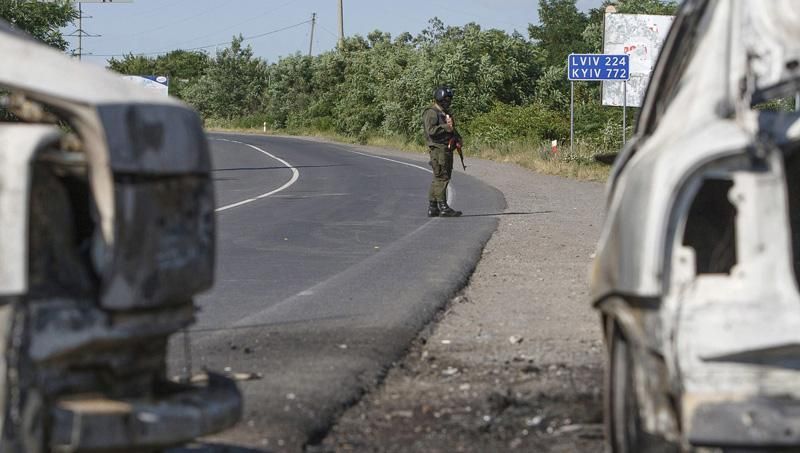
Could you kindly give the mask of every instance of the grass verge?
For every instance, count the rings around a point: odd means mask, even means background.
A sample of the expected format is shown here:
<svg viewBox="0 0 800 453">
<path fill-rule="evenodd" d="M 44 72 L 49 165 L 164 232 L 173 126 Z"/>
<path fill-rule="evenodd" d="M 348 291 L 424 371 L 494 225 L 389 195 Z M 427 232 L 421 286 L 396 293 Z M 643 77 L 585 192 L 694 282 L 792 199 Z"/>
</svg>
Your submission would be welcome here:
<svg viewBox="0 0 800 453">
<path fill-rule="evenodd" d="M 538 173 L 591 181 L 603 182 L 608 178 L 610 167 L 594 161 L 595 152 L 586 143 L 577 142 L 571 152 L 568 146 L 560 148 L 554 153 L 548 145 L 519 142 L 511 142 L 498 146 L 479 144 L 464 147 L 465 159 L 475 157 L 505 163 L 513 163 Z M 359 144 L 418 153 L 424 153 L 428 149 L 423 145 L 411 142 L 401 137 L 374 136 L 360 137 L 343 136 L 335 133 L 301 129 L 282 129 L 278 131 L 268 129 L 266 135 L 288 135 L 317 137 L 343 143 Z M 263 129 L 253 128 L 233 128 L 217 123 L 206 124 L 207 129 L 211 131 L 234 132 L 264 134 Z"/>
</svg>

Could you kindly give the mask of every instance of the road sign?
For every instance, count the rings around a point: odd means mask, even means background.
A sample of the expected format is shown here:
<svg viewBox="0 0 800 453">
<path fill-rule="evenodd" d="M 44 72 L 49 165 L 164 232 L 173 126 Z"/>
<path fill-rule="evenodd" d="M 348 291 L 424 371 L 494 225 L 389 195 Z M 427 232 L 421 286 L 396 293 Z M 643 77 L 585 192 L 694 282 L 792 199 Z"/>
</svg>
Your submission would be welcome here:
<svg viewBox="0 0 800 453">
<path fill-rule="evenodd" d="M 603 54 L 570 54 L 568 58 L 568 79 L 571 81 L 605 81 L 612 80 L 625 81 L 630 78 L 630 60 L 628 55 L 624 54 L 617 55 Z"/>
<path fill-rule="evenodd" d="M 602 86 L 602 104 L 608 106 L 621 106 L 626 105 L 636 107 L 641 107 L 650 76 L 664 41 L 674 19 L 672 16 L 629 14 L 623 14 L 607 11 L 604 21 L 604 29 L 603 52 L 609 54 L 626 54 L 630 56 L 630 79 L 625 87 L 622 82 L 610 81 L 604 82 Z M 627 98 L 622 99 L 625 93 Z"/>
</svg>

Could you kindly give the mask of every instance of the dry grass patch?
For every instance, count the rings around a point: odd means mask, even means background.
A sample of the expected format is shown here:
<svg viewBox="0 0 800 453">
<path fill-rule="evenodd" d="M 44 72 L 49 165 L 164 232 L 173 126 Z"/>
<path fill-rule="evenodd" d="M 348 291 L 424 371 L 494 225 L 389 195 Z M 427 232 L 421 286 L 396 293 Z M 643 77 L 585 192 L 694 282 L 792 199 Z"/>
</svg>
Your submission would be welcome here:
<svg viewBox="0 0 800 453">
<path fill-rule="evenodd" d="M 538 173 L 592 181 L 604 181 L 608 178 L 610 167 L 594 161 L 595 151 L 586 143 L 577 143 L 571 152 L 568 147 L 563 147 L 554 153 L 549 146 L 531 143 L 512 143 L 499 146 L 467 146 L 464 151 L 468 166 L 468 158 L 475 157 L 500 162 L 516 164 Z M 423 153 L 428 149 L 423 145 L 410 142 L 401 137 L 385 136 L 356 137 L 348 137 L 329 132 L 324 132 L 309 130 L 268 130 L 266 135 L 285 135 L 308 136 L 326 139 L 342 143 L 361 144 L 409 152 Z M 263 134 L 263 129 L 252 128 L 248 129 L 240 128 L 218 127 L 213 124 L 209 131 L 250 133 Z"/>
</svg>

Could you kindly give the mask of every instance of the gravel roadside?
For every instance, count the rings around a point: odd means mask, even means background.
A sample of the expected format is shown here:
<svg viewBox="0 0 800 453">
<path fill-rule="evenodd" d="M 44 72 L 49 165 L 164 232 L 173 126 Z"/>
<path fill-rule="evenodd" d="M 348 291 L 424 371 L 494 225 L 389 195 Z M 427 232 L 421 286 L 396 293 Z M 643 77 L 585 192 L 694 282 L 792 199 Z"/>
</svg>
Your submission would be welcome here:
<svg viewBox="0 0 800 453">
<path fill-rule="evenodd" d="M 532 173 L 515 165 L 468 158 L 468 173 L 499 189 L 507 200 L 507 210 L 500 215 L 500 226 L 487 245 L 469 284 L 449 305 L 437 321 L 418 337 L 404 360 L 392 367 L 383 383 L 345 413 L 320 445 L 309 447 L 309 451 L 454 452 L 525 451 L 548 452 L 602 452 L 602 401 L 603 347 L 597 314 L 589 307 L 587 276 L 594 248 L 600 232 L 604 208 L 603 185 Z M 426 161 L 426 156 L 362 147 L 368 152 Z M 457 186 L 461 170 L 455 172 L 453 183 Z"/>
</svg>

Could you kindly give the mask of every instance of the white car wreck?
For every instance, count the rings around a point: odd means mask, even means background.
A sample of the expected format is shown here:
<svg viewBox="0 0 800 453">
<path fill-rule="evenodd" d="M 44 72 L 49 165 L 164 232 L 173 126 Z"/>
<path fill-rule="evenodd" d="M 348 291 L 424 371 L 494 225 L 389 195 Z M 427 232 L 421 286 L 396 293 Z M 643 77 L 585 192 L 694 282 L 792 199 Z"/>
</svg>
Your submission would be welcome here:
<svg viewBox="0 0 800 453">
<path fill-rule="evenodd" d="M 592 275 L 592 301 L 601 313 L 609 354 L 606 388 L 606 426 L 610 452 L 690 451 L 698 447 L 746 449 L 800 448 L 800 161 L 800 113 L 760 108 L 769 101 L 792 99 L 800 89 L 800 2 L 791 0 L 686 0 L 679 10 L 655 68 L 637 124 L 635 136 L 616 159 L 607 188 L 608 215 L 598 247 Z"/>
<path fill-rule="evenodd" d="M 4 94 L 0 114 L 0 452 L 155 451 L 230 427 L 241 417 L 242 397 L 234 382 L 222 376 L 211 375 L 207 385 L 180 384 L 166 379 L 167 337 L 194 322 L 193 296 L 212 285 L 215 237 L 214 202 L 207 142 L 198 115 L 178 101 L 153 95 L 98 67 L 83 64 L 11 30 L 0 20 L 0 94 Z"/>
</svg>

